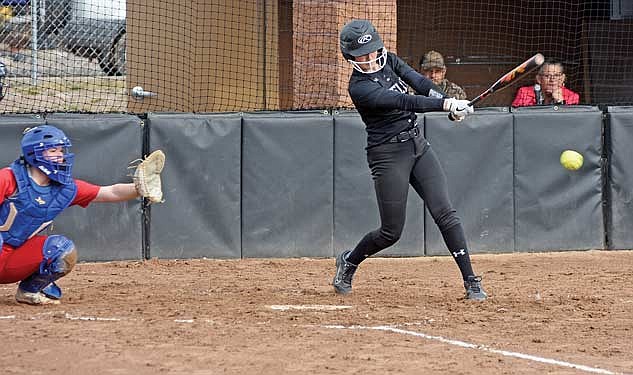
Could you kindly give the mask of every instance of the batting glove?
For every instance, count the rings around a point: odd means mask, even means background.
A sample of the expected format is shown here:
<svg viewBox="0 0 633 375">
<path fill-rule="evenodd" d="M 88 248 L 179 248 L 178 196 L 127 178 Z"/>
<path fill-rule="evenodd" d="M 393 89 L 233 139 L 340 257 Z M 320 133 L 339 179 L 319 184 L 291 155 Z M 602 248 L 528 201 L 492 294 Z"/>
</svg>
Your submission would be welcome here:
<svg viewBox="0 0 633 375">
<path fill-rule="evenodd" d="M 460 100 L 453 98 L 444 99 L 443 110 L 449 112 L 456 118 L 464 118 L 468 114 L 474 113 L 474 107 L 468 105 L 469 101 L 467 100 Z"/>
</svg>

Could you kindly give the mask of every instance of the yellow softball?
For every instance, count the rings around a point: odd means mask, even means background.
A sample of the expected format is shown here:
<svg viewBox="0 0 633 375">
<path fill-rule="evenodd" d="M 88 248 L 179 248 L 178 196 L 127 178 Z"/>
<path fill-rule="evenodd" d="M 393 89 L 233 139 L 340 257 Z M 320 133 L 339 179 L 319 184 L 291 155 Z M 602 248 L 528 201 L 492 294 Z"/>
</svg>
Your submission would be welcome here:
<svg viewBox="0 0 633 375">
<path fill-rule="evenodd" d="M 573 150 L 566 150 L 562 152 L 560 158 L 560 162 L 563 167 L 571 171 L 575 171 L 581 168 L 584 160 L 583 156 L 579 153 Z"/>
</svg>

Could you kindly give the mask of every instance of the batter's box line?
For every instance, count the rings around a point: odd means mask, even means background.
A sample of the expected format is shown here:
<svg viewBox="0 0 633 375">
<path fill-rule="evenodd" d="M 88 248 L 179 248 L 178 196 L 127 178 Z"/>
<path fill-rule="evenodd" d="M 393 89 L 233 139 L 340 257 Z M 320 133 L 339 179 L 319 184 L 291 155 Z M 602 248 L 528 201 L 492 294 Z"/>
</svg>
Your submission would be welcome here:
<svg viewBox="0 0 633 375">
<path fill-rule="evenodd" d="M 511 357 L 547 364 L 571 368 L 591 373 L 610 375 L 624 375 L 624 373 L 616 372 L 600 368 L 577 364 L 559 360 L 510 351 L 495 349 L 484 345 L 480 345 L 458 340 L 451 339 L 440 336 L 429 335 L 421 332 L 410 331 L 389 326 L 362 326 L 356 325 L 352 326 L 334 325 L 321 325 L 320 327 L 328 329 L 355 330 L 366 330 L 385 331 L 418 337 L 468 349 L 472 349 L 501 355 L 507 357 Z"/>
<path fill-rule="evenodd" d="M 273 310 L 282 311 L 298 310 L 327 311 L 331 311 L 344 310 L 353 308 L 353 306 L 347 305 L 270 305 L 269 308 Z"/>
<path fill-rule="evenodd" d="M 130 320 L 125 318 L 109 317 L 105 317 L 73 315 L 67 312 L 61 311 L 47 311 L 49 312 L 44 312 L 25 317 L 13 315 L 0 316 L 0 320 L 33 320 L 56 319 L 64 319 L 74 321 L 117 321 Z"/>
<path fill-rule="evenodd" d="M 72 321 L 106 322 L 134 321 L 143 322 L 148 321 L 145 319 L 141 319 L 129 318 L 89 316 L 79 315 L 75 315 L 62 311 L 48 311 L 50 312 L 45 312 L 26 317 L 11 315 L 0 316 L 0 320 L 33 320 L 56 319 L 64 319 Z M 210 323 L 215 324 L 216 322 L 210 319 L 172 319 L 174 320 L 164 319 L 177 323 L 193 323 L 197 322 L 204 323 Z"/>
</svg>

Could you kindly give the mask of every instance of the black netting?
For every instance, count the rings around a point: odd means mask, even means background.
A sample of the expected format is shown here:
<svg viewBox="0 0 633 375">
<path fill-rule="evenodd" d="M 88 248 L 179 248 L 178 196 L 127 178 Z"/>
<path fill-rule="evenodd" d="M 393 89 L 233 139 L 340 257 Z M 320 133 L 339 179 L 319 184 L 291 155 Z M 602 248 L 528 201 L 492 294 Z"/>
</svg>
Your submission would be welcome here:
<svg viewBox="0 0 633 375">
<path fill-rule="evenodd" d="M 125 112 L 136 113 L 163 111 L 201 112 L 302 109 L 352 107 L 346 89 L 351 69 L 338 50 L 338 31 L 351 18 L 369 18 L 376 25 L 387 47 L 417 69 L 424 53 L 434 49 L 444 56 L 448 78 L 463 87 L 470 98 L 477 96 L 501 75 L 537 52 L 562 62 L 566 70 L 566 86 L 579 94 L 582 104 L 632 105 L 633 99 L 633 2 L 626 0 L 565 1 L 561 0 L 441 1 L 419 0 L 379 0 L 370 2 L 355 0 L 202 0 L 196 1 L 149 0 L 2 0 L 0 11 L 0 60 L 7 68 L 8 93 L 0 105 L 0 113 L 65 112 Z M 516 85 L 485 99 L 479 106 L 509 106 L 517 87 L 535 82 L 533 73 Z"/>
</svg>

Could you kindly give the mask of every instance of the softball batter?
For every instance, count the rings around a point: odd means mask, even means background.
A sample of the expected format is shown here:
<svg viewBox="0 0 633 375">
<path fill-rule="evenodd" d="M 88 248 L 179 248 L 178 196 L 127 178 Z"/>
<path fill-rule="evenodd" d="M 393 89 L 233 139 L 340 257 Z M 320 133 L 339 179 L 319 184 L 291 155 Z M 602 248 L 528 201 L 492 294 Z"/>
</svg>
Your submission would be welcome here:
<svg viewBox="0 0 633 375">
<path fill-rule="evenodd" d="M 455 119 L 461 120 L 474 111 L 473 107 L 467 105 L 468 101 L 448 98 L 430 80 L 418 73 L 397 56 L 387 51 L 378 33 L 368 20 L 353 20 L 344 26 L 340 35 L 340 48 L 343 55 L 354 69 L 349 82 L 349 94 L 365 125 L 368 136 L 366 151 L 376 193 L 381 222 L 380 228 L 365 235 L 353 250 L 344 251 L 336 257 L 336 274 L 332 283 L 337 293 L 346 294 L 351 292 L 353 276 L 359 264 L 365 259 L 394 244 L 400 237 L 404 226 L 408 187 L 409 183 L 425 202 L 462 274 L 467 299 L 484 300 L 488 297 L 481 285 L 481 277 L 475 275 L 472 268 L 463 227 L 449 199 L 446 176 L 435 154 L 417 126 L 416 112 L 443 111 L 451 112 Z M 409 95 L 407 92 L 410 85 L 419 95 Z"/>
</svg>

